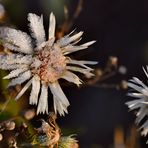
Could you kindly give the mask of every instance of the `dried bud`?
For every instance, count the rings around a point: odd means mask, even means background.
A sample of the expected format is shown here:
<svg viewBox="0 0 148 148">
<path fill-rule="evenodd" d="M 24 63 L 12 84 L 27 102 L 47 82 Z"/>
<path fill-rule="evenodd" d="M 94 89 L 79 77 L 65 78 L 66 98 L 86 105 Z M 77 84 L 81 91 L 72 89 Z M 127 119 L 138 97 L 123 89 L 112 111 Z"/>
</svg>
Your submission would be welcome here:
<svg viewBox="0 0 148 148">
<path fill-rule="evenodd" d="M 4 125 L 2 123 L 0 126 L 0 132 L 4 131 L 5 129 Z"/>
<path fill-rule="evenodd" d="M 2 142 L 3 136 L 0 132 L 0 142 L 1 140 Z"/>
<path fill-rule="evenodd" d="M 101 77 L 103 75 L 103 71 L 100 69 L 96 69 L 95 72 L 96 76 Z"/>
<path fill-rule="evenodd" d="M 29 109 L 31 110 L 27 110 L 24 115 L 25 119 L 30 120 L 35 116 L 35 110 L 33 109 Z"/>
<path fill-rule="evenodd" d="M 9 121 L 5 123 L 5 126 L 6 130 L 14 130 L 15 128 L 15 122 L 13 121 Z"/>
<path fill-rule="evenodd" d="M 18 148 L 17 145 L 17 143 L 14 137 L 10 137 L 8 140 L 8 142 L 9 148 Z"/>
<path fill-rule="evenodd" d="M 118 58 L 113 56 L 111 56 L 110 58 L 109 56 L 108 65 L 110 66 L 117 67 L 118 63 Z"/>
<path fill-rule="evenodd" d="M 128 84 L 126 80 L 122 80 L 120 84 L 120 88 L 127 90 L 126 89 L 128 88 Z"/>
<path fill-rule="evenodd" d="M 48 132 L 51 128 L 49 124 L 42 119 L 42 126 L 36 130 L 38 130 L 38 132 L 47 133 L 48 133 Z"/>
<path fill-rule="evenodd" d="M 127 72 L 127 68 L 126 67 L 122 65 L 122 66 L 119 67 L 118 72 L 123 75 L 125 75 Z"/>
</svg>

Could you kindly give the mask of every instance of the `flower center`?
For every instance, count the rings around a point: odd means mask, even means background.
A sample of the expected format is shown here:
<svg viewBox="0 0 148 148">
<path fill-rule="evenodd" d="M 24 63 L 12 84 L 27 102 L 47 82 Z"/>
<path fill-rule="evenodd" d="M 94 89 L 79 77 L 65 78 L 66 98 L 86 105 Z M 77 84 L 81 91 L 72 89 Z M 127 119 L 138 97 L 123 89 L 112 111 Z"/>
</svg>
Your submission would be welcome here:
<svg viewBox="0 0 148 148">
<path fill-rule="evenodd" d="M 59 79 L 64 72 L 66 68 L 66 58 L 62 53 L 60 47 L 59 47 L 55 44 L 52 46 L 50 46 L 47 44 L 36 54 L 34 59 L 33 64 L 34 69 L 32 70 L 33 74 L 37 74 L 40 78 L 43 81 L 48 83 L 49 82 L 54 82 Z"/>
</svg>

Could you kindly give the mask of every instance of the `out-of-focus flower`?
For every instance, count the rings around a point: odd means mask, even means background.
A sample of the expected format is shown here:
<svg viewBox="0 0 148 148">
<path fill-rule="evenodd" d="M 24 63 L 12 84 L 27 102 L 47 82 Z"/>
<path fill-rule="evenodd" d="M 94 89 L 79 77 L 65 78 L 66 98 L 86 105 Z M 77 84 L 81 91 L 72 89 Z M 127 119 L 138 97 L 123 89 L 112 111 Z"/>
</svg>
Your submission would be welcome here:
<svg viewBox="0 0 148 148">
<path fill-rule="evenodd" d="M 58 40 L 55 40 L 55 28 L 56 24 L 55 17 L 52 12 L 50 15 L 49 32 L 48 39 L 46 42 L 45 36 L 45 32 L 43 24 L 43 16 L 40 17 L 35 14 L 29 13 L 28 16 L 29 24 L 32 35 L 36 42 L 36 46 L 33 45 L 30 37 L 28 34 L 18 30 L 6 27 L 0 28 L 0 38 L 2 39 L 4 48 L 5 47 L 15 52 L 12 54 L 8 54 L 0 55 L 0 68 L 6 70 L 11 70 L 10 74 L 4 77 L 4 79 L 8 79 L 13 78 L 9 85 L 9 87 L 17 84 L 21 84 L 26 81 L 28 81 L 27 83 L 19 93 L 16 97 L 16 101 L 23 95 L 30 85 L 32 85 L 32 88 L 30 96 L 29 103 L 33 105 L 37 105 L 38 103 L 37 113 L 48 113 L 48 89 L 49 87 L 53 95 L 55 113 L 59 113 L 60 115 L 64 115 L 64 113 L 67 113 L 67 108 L 70 104 L 68 100 L 62 90 L 59 84 L 58 79 L 62 78 L 79 86 L 82 83 L 78 76 L 72 72 L 78 72 L 83 74 L 87 77 L 93 76 L 92 71 L 93 69 L 85 65 L 88 64 L 93 65 L 97 63 L 92 61 L 80 61 L 69 58 L 67 55 L 77 51 L 85 49 L 96 41 L 91 41 L 87 43 L 80 45 L 76 45 L 81 39 L 83 32 L 80 32 L 74 35 L 74 31 Z"/>
<path fill-rule="evenodd" d="M 138 124 L 142 122 L 140 121 L 145 122 L 141 125 L 140 129 L 142 129 L 142 130 L 141 134 L 145 136 L 148 134 L 148 117 L 147 119 L 148 113 L 148 87 L 141 81 L 137 78 L 136 77 L 132 77 L 134 78 L 132 79 L 128 82 L 128 86 L 133 89 L 133 92 L 129 92 L 128 95 L 135 98 L 139 98 L 131 101 L 129 101 L 126 103 L 131 111 L 132 110 L 138 109 L 138 112 L 136 114 L 137 118 L 136 119 L 136 124 Z M 144 71 L 146 76 L 148 77 L 148 65 L 146 69 L 147 70 L 143 69 Z M 143 120 L 145 121 L 142 121 Z"/>
<path fill-rule="evenodd" d="M 15 122 L 13 121 L 7 121 L 5 124 L 6 129 L 9 130 L 14 130 L 15 128 Z"/>
</svg>

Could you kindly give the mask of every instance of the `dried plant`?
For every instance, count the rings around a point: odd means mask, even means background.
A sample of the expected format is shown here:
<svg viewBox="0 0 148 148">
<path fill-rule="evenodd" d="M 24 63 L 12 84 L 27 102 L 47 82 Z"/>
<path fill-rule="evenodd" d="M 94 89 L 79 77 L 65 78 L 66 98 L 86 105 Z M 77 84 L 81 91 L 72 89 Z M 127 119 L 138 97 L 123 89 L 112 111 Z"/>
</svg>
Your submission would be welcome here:
<svg viewBox="0 0 148 148">
<path fill-rule="evenodd" d="M 141 124 L 140 129 L 142 130 L 141 134 L 145 136 L 148 134 L 148 117 L 147 119 L 148 113 L 148 88 L 142 81 L 135 77 L 132 78 L 134 79 L 131 79 L 128 83 L 128 85 L 131 89 L 132 87 L 132 92 L 129 92 L 128 95 L 132 97 L 137 98 L 137 99 L 130 101 L 129 101 L 126 103 L 128 106 L 130 110 L 138 110 L 137 114 L 136 112 L 136 117 L 137 117 L 135 122 L 137 123 L 135 124 Z M 145 71 L 144 67 L 143 69 L 144 71 L 146 76 L 148 77 L 148 66 Z"/>
<path fill-rule="evenodd" d="M 107 63 L 104 68 L 97 68 L 95 71 L 87 65 L 94 65 L 98 63 L 94 61 L 75 60 L 70 57 L 72 53 L 88 48 L 91 45 L 95 43 L 95 41 L 91 41 L 83 44 L 79 44 L 82 38 L 83 31 L 77 32 L 74 30 L 68 34 L 66 34 L 70 31 L 75 19 L 79 16 L 83 8 L 84 0 L 79 0 L 75 11 L 73 15 L 69 17 L 69 10 L 67 6 L 64 7 L 65 21 L 59 28 L 61 29 L 56 32 L 56 20 L 53 13 L 50 14 L 49 19 L 49 24 L 48 37 L 46 40 L 46 35 L 43 24 L 43 15 L 39 16 L 30 12 L 28 15 L 29 27 L 31 33 L 31 37 L 26 33 L 16 29 L 3 26 L 0 27 L 0 70 L 0 77 L 3 77 L 2 84 L 0 84 L 1 90 L 5 87 L 8 81 L 5 79 L 11 79 L 8 85 L 8 91 L 4 90 L 1 94 L 5 97 L 5 102 L 0 104 L 0 116 L 11 111 L 11 113 L 0 122 L 0 140 L 5 147 L 13 148 L 24 147 L 32 147 L 63 148 L 79 148 L 78 142 L 75 138 L 75 135 L 64 136 L 56 121 L 58 113 L 61 116 L 68 112 L 67 108 L 70 104 L 59 83 L 59 79 L 63 79 L 67 81 L 75 84 L 78 86 L 82 84 L 82 80 L 75 73 L 79 73 L 88 79 L 85 86 L 101 87 L 108 88 L 122 89 L 126 90 L 128 87 L 132 88 L 132 92 L 129 92 L 128 95 L 137 99 L 126 103 L 130 110 L 137 110 L 136 117 L 137 115 L 136 124 L 140 125 L 140 129 L 142 130 L 141 134 L 145 136 L 148 135 L 148 118 L 147 120 L 148 112 L 148 87 L 141 81 L 137 78 L 133 77 L 133 79 L 128 82 L 124 80 L 117 84 L 103 83 L 117 74 L 125 75 L 127 71 L 126 67 L 118 64 L 118 57 L 113 56 L 109 56 Z M 135 128 L 131 128 L 130 137 L 124 137 L 124 132 L 122 128 L 116 128 L 114 138 L 114 147 L 127 147 L 132 148 L 139 147 L 138 142 L 138 137 Z M 32 86 L 29 101 L 29 105 L 37 105 L 37 111 L 34 109 L 26 109 L 21 112 L 21 107 L 12 99 L 19 100 L 30 86 Z M 54 113 L 50 112 L 48 106 L 48 90 L 49 88 L 53 96 L 53 103 Z M 6 13 L 4 7 L 0 3 L 0 23 L 3 24 L 6 19 Z M 32 121 L 41 122 L 41 126 L 37 127 L 31 123 Z M 36 118 L 38 114 L 46 114 L 46 118 L 39 116 L 37 120 Z M 148 67 L 144 72 L 148 78 Z M 2 70 L 7 70 L 11 72 L 8 75 Z M 13 113 L 12 106 L 17 108 Z"/>
<path fill-rule="evenodd" d="M 24 83 L 25 81 L 29 81 L 27 83 L 19 93 L 14 100 L 18 100 L 24 93 L 28 89 L 31 84 L 33 89 L 31 90 L 30 99 L 29 103 L 33 105 L 38 103 L 37 113 L 48 113 L 48 86 L 53 94 L 54 103 L 54 107 L 55 113 L 59 113 L 60 115 L 64 115 L 64 113 L 68 113 L 67 108 L 70 104 L 68 100 L 62 90 L 59 84 L 58 79 L 62 78 L 79 86 L 83 82 L 72 72 L 78 72 L 83 74 L 90 78 L 94 74 L 90 71 L 94 70 L 86 65 L 88 64 L 93 65 L 97 63 L 92 61 L 80 61 L 72 59 L 66 55 L 68 55 L 74 52 L 85 49 L 96 41 L 91 41 L 87 43 L 80 45 L 76 45 L 81 39 L 83 32 L 78 33 L 73 35 L 74 31 L 67 35 L 56 41 L 55 36 L 55 28 L 56 22 L 53 13 L 50 14 L 50 20 L 48 40 L 46 41 L 45 37 L 45 33 L 43 25 L 43 21 L 42 16 L 40 17 L 34 14 L 29 13 L 28 16 L 29 24 L 32 35 L 36 40 L 36 46 L 32 45 L 30 36 L 25 33 L 15 29 L 4 27 L 0 28 L 0 37 L 2 41 L 5 48 L 6 48 L 16 52 L 11 54 L 6 54 L 0 55 L 0 68 L 6 70 L 11 70 L 10 74 L 4 77 L 4 79 L 9 79 L 13 78 L 7 87 L 13 86 Z M 39 94 L 41 88 L 41 94 Z"/>
</svg>

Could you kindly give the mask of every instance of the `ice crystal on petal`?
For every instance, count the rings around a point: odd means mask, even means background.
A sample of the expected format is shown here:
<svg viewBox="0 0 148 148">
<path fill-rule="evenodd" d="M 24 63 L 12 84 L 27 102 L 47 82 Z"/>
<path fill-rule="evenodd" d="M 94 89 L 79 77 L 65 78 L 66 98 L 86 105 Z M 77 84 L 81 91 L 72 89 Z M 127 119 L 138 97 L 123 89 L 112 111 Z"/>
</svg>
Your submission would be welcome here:
<svg viewBox="0 0 148 148">
<path fill-rule="evenodd" d="M 12 47 L 8 49 L 19 51 L 18 52 L 26 53 L 27 54 L 31 54 L 33 52 L 32 43 L 31 45 L 31 40 L 30 36 L 26 33 L 19 30 L 14 29 L 6 27 L 7 28 L 3 28 L 3 26 L 0 31 L 0 37 L 2 37 L 6 42 L 6 44 L 3 44 L 7 47 Z"/>
<path fill-rule="evenodd" d="M 32 32 L 32 36 L 36 39 L 37 46 L 38 46 L 44 42 L 45 40 L 45 32 L 43 24 L 43 17 L 42 16 L 40 17 L 35 14 L 29 13 L 28 15 L 28 19 L 30 23 L 29 25 Z"/>
<path fill-rule="evenodd" d="M 126 106 L 127 104 L 130 110 L 135 110 L 135 109 L 139 111 L 136 114 L 136 124 L 141 124 L 141 121 L 144 122 L 141 126 L 140 129 L 142 129 L 142 130 L 141 134 L 145 136 L 148 134 L 148 88 L 142 81 L 135 77 L 132 78 L 134 79 L 132 79 L 128 82 L 128 86 L 131 88 L 132 88 L 133 91 L 128 93 L 129 96 L 136 98 L 135 100 L 130 101 L 126 102 Z M 146 70 L 144 69 L 143 69 L 148 79 L 148 72 L 147 74 L 148 68 L 147 66 Z"/>
<path fill-rule="evenodd" d="M 29 35 L 21 31 L 14 29 L 6 27 L 0 27 L 0 38 L 3 42 L 3 46 L 15 52 L 9 55 L 6 54 L 0 55 L 0 68 L 6 70 L 10 70 L 10 73 L 3 79 L 8 79 L 13 78 L 8 86 L 13 86 L 17 84 L 21 84 L 27 82 L 19 93 L 16 97 L 16 101 L 21 97 L 30 86 L 33 86 L 30 94 L 29 103 L 33 105 L 38 105 L 37 109 L 37 113 L 48 113 L 48 89 L 50 89 L 53 95 L 53 99 L 54 109 L 55 113 L 59 113 L 61 115 L 68 113 L 67 108 L 70 104 L 67 98 L 61 88 L 58 81 L 60 79 L 64 79 L 75 84 L 79 86 L 82 82 L 78 76 L 72 72 L 78 72 L 83 74 L 87 77 L 93 76 L 93 69 L 87 66 L 97 64 L 97 62 L 91 61 L 80 61 L 71 59 L 67 55 L 77 51 L 85 49 L 96 41 L 91 41 L 87 43 L 80 45 L 76 45 L 82 38 L 83 31 L 81 31 L 78 33 L 74 34 L 75 30 L 69 34 L 56 41 L 55 38 L 55 30 L 56 22 L 55 17 L 53 13 L 50 14 L 49 23 L 48 38 L 46 42 L 45 36 L 45 32 L 43 24 L 43 17 L 38 16 L 35 14 L 29 13 L 28 15 L 29 25 L 31 32 L 32 37 L 36 40 L 36 45 L 34 46 Z"/>
</svg>

